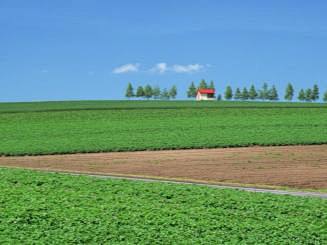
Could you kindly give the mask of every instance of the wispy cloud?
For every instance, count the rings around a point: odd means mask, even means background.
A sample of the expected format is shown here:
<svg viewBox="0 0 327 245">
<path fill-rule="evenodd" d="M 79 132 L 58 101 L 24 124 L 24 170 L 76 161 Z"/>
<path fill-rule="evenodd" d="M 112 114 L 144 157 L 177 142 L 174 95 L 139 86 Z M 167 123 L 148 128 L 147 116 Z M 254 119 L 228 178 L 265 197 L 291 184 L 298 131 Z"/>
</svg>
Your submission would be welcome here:
<svg viewBox="0 0 327 245">
<path fill-rule="evenodd" d="M 135 63 L 137 64 L 133 64 L 129 63 L 131 64 L 126 64 L 115 68 L 113 71 L 113 73 L 118 74 L 133 72 L 135 72 L 139 71 L 139 64 Z"/>
<path fill-rule="evenodd" d="M 164 62 L 163 62 L 155 64 L 152 68 L 142 71 L 145 72 L 151 72 L 156 73 L 163 74 L 167 72 L 180 73 L 193 73 L 202 71 L 205 67 L 209 67 L 209 65 L 193 64 L 182 65 L 180 64 L 169 65 Z M 120 74 L 132 72 L 138 72 L 143 70 L 141 70 L 139 69 L 140 65 L 141 64 L 136 63 L 134 64 L 130 63 L 115 68 L 112 72 L 116 74 Z"/>
<path fill-rule="evenodd" d="M 183 65 L 177 64 L 170 66 L 166 63 L 162 62 L 157 64 L 152 68 L 149 70 L 152 72 L 156 72 L 162 74 L 168 71 L 178 73 L 193 73 L 198 72 L 204 69 L 205 67 L 204 65 L 198 64 L 193 64 Z"/>
<path fill-rule="evenodd" d="M 165 73 L 168 69 L 167 63 L 161 62 L 163 63 L 159 63 L 154 66 L 150 71 L 155 72 L 157 72 L 161 74 Z"/>
<path fill-rule="evenodd" d="M 197 64 L 181 65 L 175 64 L 177 65 L 173 65 L 172 70 L 177 73 L 192 73 L 201 71 L 204 67 L 203 65 Z"/>
</svg>

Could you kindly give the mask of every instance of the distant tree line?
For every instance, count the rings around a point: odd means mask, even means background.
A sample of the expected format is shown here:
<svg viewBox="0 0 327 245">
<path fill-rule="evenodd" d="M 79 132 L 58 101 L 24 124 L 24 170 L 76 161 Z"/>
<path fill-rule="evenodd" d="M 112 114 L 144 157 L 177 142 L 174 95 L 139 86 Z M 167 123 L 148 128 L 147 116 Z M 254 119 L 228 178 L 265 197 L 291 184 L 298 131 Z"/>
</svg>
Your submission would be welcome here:
<svg viewBox="0 0 327 245">
<path fill-rule="evenodd" d="M 319 87 L 316 85 L 314 85 L 312 89 L 310 88 L 305 89 L 301 89 L 298 95 L 298 100 L 302 101 L 306 101 L 310 102 L 311 101 L 315 101 L 319 99 Z M 327 101 L 327 98 L 325 98 L 323 99 Z M 324 97 L 326 97 L 326 92 L 325 95 Z"/>
<path fill-rule="evenodd" d="M 163 100 L 175 99 L 177 95 L 177 87 L 174 85 L 169 89 L 166 88 L 162 89 L 158 86 L 153 87 L 149 84 L 144 86 L 144 87 L 140 86 L 139 85 L 134 93 L 134 89 L 131 83 L 128 83 L 126 90 L 125 95 L 128 98 L 134 98 L 132 97 L 150 99 L 152 98 L 158 100 L 160 99 Z"/>
<path fill-rule="evenodd" d="M 269 87 L 268 83 L 264 83 L 261 89 L 257 90 L 254 85 L 251 85 L 250 88 L 245 87 L 241 89 L 240 88 L 236 88 L 235 92 L 231 87 L 232 86 L 227 86 L 226 90 L 225 91 L 224 98 L 227 100 L 233 100 L 231 99 L 238 100 L 266 100 L 275 101 L 279 100 L 279 95 L 277 90 L 275 86 Z"/>
<path fill-rule="evenodd" d="M 195 98 L 196 96 L 198 88 L 199 89 L 215 89 L 215 86 L 213 81 L 210 82 L 208 86 L 207 82 L 203 79 L 202 79 L 197 87 L 194 82 L 191 82 L 191 83 L 187 91 L 187 97 L 190 98 Z"/>
<path fill-rule="evenodd" d="M 249 100 L 256 101 L 254 100 L 271 101 L 277 101 L 280 99 L 278 90 L 274 85 L 270 86 L 265 82 L 262 87 L 258 89 L 252 84 L 249 88 L 245 87 L 241 88 L 237 87 L 234 91 L 231 86 L 227 86 L 225 90 L 223 95 L 225 100 L 240 100 L 244 101 Z M 136 93 L 131 83 L 128 83 L 125 95 L 128 98 L 132 98 L 134 97 L 139 98 L 168 100 L 169 99 L 175 99 L 177 95 L 177 88 L 175 85 L 168 89 L 166 88 L 162 89 L 158 86 L 145 85 L 144 87 L 140 86 L 136 87 Z M 298 93 L 296 98 L 300 101 L 313 102 L 319 100 L 320 96 L 320 92 L 319 88 L 316 83 L 312 88 L 300 89 Z M 198 89 L 215 89 L 215 85 L 213 81 L 208 84 L 203 78 L 197 86 L 193 81 L 190 85 L 187 90 L 187 98 L 195 98 L 197 93 Z M 285 94 L 284 99 L 287 101 L 294 101 L 296 94 L 293 85 L 290 83 L 288 83 L 285 90 Z M 323 101 L 327 102 L 327 90 L 323 95 Z M 217 100 L 222 100 L 222 95 L 217 93 Z"/>
<path fill-rule="evenodd" d="M 254 85 L 251 85 L 249 89 L 246 87 L 242 88 L 244 89 L 236 88 L 234 92 L 231 86 L 227 86 L 225 90 L 224 96 L 225 100 L 248 100 L 279 101 L 279 95 L 278 91 L 274 85 L 270 87 L 267 83 L 264 83 L 261 89 L 257 90 Z M 318 85 L 314 85 L 313 88 L 301 89 L 297 97 L 298 101 L 305 101 L 310 102 L 319 100 L 320 93 Z M 284 99 L 288 101 L 292 101 L 295 95 L 295 91 L 293 86 L 290 82 L 286 87 Z M 327 90 L 323 98 L 324 101 L 327 102 Z"/>
</svg>

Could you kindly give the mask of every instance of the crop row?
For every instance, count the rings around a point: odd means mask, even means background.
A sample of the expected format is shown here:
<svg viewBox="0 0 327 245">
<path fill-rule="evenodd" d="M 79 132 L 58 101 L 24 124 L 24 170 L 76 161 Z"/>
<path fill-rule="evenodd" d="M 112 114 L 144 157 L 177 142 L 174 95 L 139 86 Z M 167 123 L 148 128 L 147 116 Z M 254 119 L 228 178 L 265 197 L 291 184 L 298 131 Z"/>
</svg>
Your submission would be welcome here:
<svg viewBox="0 0 327 245">
<path fill-rule="evenodd" d="M 279 102 L 252 102 L 222 101 L 203 101 L 199 102 L 195 101 L 144 101 L 140 100 L 122 101 L 113 101 L 105 100 L 101 101 L 69 101 L 47 102 L 26 102 L 4 103 L 0 103 L 0 113 L 29 112 L 63 111 L 76 110 L 103 110 L 126 109 L 150 109 L 152 108 L 163 109 L 194 108 L 327 108 L 327 104 L 317 103 L 301 103 Z"/>
<path fill-rule="evenodd" d="M 0 155 L 24 155 L 84 152 L 119 151 L 128 151 L 152 149 L 203 148 L 233 146 L 311 144 L 327 143 L 327 110 L 320 108 L 306 108 L 244 109 L 228 109 L 206 108 L 194 109 L 175 109 L 163 110 L 159 109 L 135 110 L 103 110 L 51 112 L 0 114 Z"/>
<path fill-rule="evenodd" d="M 131 181 L 94 179 L 90 177 L 72 176 L 61 174 L 48 174 L 29 171 L 0 169 L 0 205 L 0 244 L 7 244 L 57 244 L 84 243 L 101 244 L 107 243 L 114 244 L 120 243 L 129 244 L 217 244 L 226 243 L 237 244 L 241 243 L 254 244 L 326 244 L 327 240 L 326 228 L 327 212 L 327 202 L 321 199 L 280 196 L 269 194 L 257 194 L 231 190 L 223 190 L 177 184 L 147 183 Z"/>
</svg>

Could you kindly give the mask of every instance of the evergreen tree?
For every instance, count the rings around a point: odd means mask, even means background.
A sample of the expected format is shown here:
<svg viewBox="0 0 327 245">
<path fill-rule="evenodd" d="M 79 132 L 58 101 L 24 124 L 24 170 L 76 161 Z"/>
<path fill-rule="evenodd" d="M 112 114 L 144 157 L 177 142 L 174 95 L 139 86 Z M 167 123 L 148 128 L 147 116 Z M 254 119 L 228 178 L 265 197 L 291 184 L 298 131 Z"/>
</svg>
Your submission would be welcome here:
<svg viewBox="0 0 327 245">
<path fill-rule="evenodd" d="M 174 84 L 174 87 L 173 85 L 169 92 L 169 97 L 173 99 L 175 99 L 177 94 L 177 88 Z"/>
<path fill-rule="evenodd" d="M 199 85 L 199 89 L 204 89 L 208 88 L 206 81 L 203 79 L 202 79 Z"/>
<path fill-rule="evenodd" d="M 256 90 L 254 85 L 251 85 L 249 92 L 249 99 L 253 100 L 257 99 L 258 95 L 257 91 Z"/>
<path fill-rule="evenodd" d="M 275 101 L 279 100 L 278 92 L 275 86 L 272 86 L 272 87 L 269 91 L 268 95 L 268 99 L 271 100 Z"/>
<path fill-rule="evenodd" d="M 242 91 L 241 98 L 243 100 L 248 100 L 249 98 L 249 93 L 246 87 L 244 87 Z"/>
<path fill-rule="evenodd" d="M 265 100 L 269 99 L 269 88 L 267 83 L 264 83 L 262 89 L 262 91 L 261 89 L 259 93 L 259 97 L 261 100 Z"/>
<path fill-rule="evenodd" d="M 128 83 L 128 84 L 125 95 L 128 99 L 129 98 L 136 96 L 134 94 L 133 88 L 131 83 Z"/>
<path fill-rule="evenodd" d="M 312 101 L 313 97 L 312 89 L 308 88 L 307 90 L 306 88 L 305 95 L 305 101 L 309 102 Z"/>
<path fill-rule="evenodd" d="M 215 86 L 213 81 L 211 81 L 208 88 L 213 89 L 215 89 Z"/>
<path fill-rule="evenodd" d="M 222 98 L 221 94 L 218 94 L 217 97 L 217 101 L 221 101 L 222 99 Z"/>
<path fill-rule="evenodd" d="M 153 95 L 153 91 L 151 86 L 150 85 L 146 85 L 144 88 L 144 97 L 148 99 L 150 99 Z"/>
<path fill-rule="evenodd" d="M 323 102 L 327 102 L 327 90 L 324 94 L 323 100 L 325 101 Z"/>
<path fill-rule="evenodd" d="M 312 100 L 315 101 L 319 99 L 319 88 L 317 84 L 315 84 L 312 91 Z"/>
<path fill-rule="evenodd" d="M 144 90 L 142 86 L 140 86 L 137 88 L 136 97 L 140 97 L 138 98 L 143 97 L 144 97 Z"/>
<path fill-rule="evenodd" d="M 235 101 L 236 100 L 240 100 L 242 97 L 242 96 L 241 92 L 239 88 L 237 88 L 235 93 L 234 96 Z"/>
<path fill-rule="evenodd" d="M 285 94 L 285 100 L 292 101 L 294 96 L 294 89 L 291 83 L 288 83 Z"/>
<path fill-rule="evenodd" d="M 188 89 L 187 93 L 187 97 L 190 98 L 195 98 L 196 96 L 197 90 L 194 84 L 194 82 L 192 82 Z"/>
<path fill-rule="evenodd" d="M 300 101 L 304 101 L 306 97 L 305 94 L 304 90 L 302 89 L 301 89 L 298 96 L 298 100 Z"/>
<path fill-rule="evenodd" d="M 226 88 L 225 95 L 225 99 L 227 100 L 231 100 L 233 97 L 233 92 L 231 86 L 227 86 Z"/>
<path fill-rule="evenodd" d="M 168 100 L 170 97 L 168 90 L 165 88 L 161 91 L 161 96 L 160 94 L 161 99 L 166 100 Z"/>
<path fill-rule="evenodd" d="M 160 97 L 161 90 L 159 90 L 161 89 L 157 86 L 153 88 L 153 98 L 155 99 L 159 99 Z"/>
</svg>

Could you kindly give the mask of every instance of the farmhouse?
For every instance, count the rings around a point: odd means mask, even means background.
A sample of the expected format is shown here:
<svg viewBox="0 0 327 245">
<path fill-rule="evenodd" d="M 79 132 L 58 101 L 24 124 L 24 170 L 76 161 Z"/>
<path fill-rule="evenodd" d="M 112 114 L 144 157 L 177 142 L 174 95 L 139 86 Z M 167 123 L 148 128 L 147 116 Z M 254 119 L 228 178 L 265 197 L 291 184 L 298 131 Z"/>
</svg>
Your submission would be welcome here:
<svg viewBox="0 0 327 245">
<path fill-rule="evenodd" d="M 198 89 L 196 97 L 196 100 L 200 101 L 201 100 L 214 100 L 215 94 L 215 89 Z"/>
</svg>

